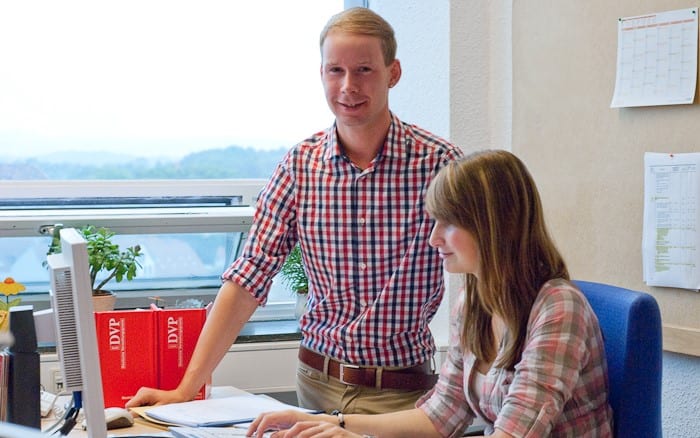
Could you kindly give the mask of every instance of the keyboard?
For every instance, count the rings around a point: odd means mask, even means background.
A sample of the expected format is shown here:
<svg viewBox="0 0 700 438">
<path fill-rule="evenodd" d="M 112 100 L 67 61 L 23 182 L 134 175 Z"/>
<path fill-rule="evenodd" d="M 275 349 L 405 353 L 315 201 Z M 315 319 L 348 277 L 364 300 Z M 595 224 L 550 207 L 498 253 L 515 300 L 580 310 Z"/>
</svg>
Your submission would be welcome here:
<svg viewBox="0 0 700 438">
<path fill-rule="evenodd" d="M 246 436 L 246 428 L 238 427 L 204 427 L 175 426 L 168 428 L 174 438 L 221 438 L 244 437 Z M 266 433 L 263 437 L 269 437 L 271 433 Z"/>
</svg>

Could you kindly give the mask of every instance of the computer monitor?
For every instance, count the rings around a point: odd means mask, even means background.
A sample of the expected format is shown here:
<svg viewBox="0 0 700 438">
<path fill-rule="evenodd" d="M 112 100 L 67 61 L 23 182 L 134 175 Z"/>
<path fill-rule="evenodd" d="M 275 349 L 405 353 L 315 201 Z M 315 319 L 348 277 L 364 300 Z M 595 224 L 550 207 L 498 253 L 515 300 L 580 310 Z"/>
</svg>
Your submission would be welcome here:
<svg viewBox="0 0 700 438">
<path fill-rule="evenodd" d="M 57 349 L 66 391 L 72 391 L 80 409 L 84 411 L 89 438 L 106 438 L 107 434 L 104 411 L 104 402 L 98 349 L 92 300 L 92 289 L 89 272 L 87 241 L 73 228 L 60 229 L 61 253 L 47 256 L 51 280 L 50 296 L 56 323 Z"/>
</svg>

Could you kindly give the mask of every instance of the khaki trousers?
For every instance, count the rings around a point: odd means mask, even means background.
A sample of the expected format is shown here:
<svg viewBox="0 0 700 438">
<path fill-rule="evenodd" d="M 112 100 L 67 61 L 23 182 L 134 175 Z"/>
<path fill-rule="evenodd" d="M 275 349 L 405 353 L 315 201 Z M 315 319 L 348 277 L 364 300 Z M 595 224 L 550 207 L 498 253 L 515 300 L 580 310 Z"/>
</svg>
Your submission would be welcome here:
<svg viewBox="0 0 700 438">
<path fill-rule="evenodd" d="M 322 410 L 328 413 L 336 409 L 345 414 L 375 414 L 410 409 L 414 408 L 417 400 L 428 391 L 421 390 L 415 391 L 406 391 L 390 389 L 378 389 L 361 386 L 345 385 L 335 378 L 327 375 L 299 361 L 297 371 L 297 379 L 296 383 L 299 406 L 309 409 Z"/>
</svg>

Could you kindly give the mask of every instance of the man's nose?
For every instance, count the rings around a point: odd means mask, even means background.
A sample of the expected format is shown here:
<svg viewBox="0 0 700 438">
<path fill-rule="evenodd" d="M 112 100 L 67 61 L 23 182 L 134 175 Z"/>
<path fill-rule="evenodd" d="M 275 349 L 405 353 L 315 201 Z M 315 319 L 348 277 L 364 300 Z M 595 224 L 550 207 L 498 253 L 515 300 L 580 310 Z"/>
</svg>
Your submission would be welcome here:
<svg viewBox="0 0 700 438">
<path fill-rule="evenodd" d="M 353 74 L 349 73 L 345 75 L 343 82 L 343 92 L 348 93 L 358 93 L 359 89 L 357 78 Z"/>
</svg>

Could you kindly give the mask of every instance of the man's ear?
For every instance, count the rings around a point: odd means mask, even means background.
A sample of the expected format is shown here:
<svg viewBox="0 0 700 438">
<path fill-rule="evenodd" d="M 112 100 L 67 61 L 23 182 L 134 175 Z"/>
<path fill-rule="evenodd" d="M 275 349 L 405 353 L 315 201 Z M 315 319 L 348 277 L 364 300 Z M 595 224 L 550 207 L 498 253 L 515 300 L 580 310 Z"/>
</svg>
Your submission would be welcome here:
<svg viewBox="0 0 700 438">
<path fill-rule="evenodd" d="M 400 62 L 397 58 L 392 63 L 390 67 L 390 74 L 389 87 L 392 88 L 399 82 L 402 72 Z"/>
</svg>

